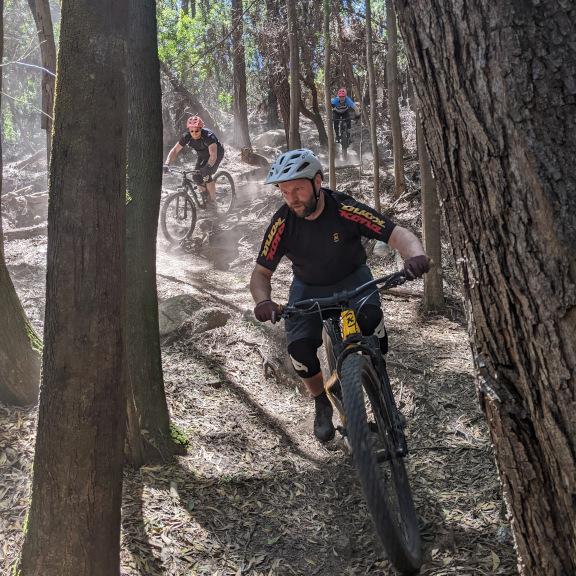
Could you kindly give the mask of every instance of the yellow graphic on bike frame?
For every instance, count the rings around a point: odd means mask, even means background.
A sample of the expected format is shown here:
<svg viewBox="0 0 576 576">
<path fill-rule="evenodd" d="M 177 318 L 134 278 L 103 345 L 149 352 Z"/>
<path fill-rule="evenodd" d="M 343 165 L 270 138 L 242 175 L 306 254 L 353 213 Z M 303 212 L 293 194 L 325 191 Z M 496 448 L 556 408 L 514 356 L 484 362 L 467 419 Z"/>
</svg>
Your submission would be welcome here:
<svg viewBox="0 0 576 576">
<path fill-rule="evenodd" d="M 342 325 L 342 329 L 344 338 L 347 338 L 350 334 L 359 333 L 360 329 L 357 323 L 355 314 L 353 310 L 343 310 L 341 313 Z"/>
</svg>

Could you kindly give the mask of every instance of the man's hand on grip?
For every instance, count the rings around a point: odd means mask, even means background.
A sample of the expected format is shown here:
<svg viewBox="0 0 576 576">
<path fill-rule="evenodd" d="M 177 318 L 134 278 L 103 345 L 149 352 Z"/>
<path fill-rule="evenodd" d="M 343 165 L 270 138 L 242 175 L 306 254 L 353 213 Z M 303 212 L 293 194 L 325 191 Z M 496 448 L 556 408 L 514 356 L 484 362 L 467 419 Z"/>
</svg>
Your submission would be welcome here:
<svg viewBox="0 0 576 576">
<path fill-rule="evenodd" d="M 257 320 L 261 322 L 270 321 L 274 324 L 276 323 L 276 320 L 280 311 L 280 306 L 271 300 L 266 300 L 257 304 L 254 309 L 254 314 Z"/>
<path fill-rule="evenodd" d="M 420 255 L 407 259 L 404 264 L 404 270 L 407 280 L 413 280 L 418 278 L 422 278 L 423 274 L 427 273 L 430 269 L 429 258 L 424 255 Z"/>
</svg>

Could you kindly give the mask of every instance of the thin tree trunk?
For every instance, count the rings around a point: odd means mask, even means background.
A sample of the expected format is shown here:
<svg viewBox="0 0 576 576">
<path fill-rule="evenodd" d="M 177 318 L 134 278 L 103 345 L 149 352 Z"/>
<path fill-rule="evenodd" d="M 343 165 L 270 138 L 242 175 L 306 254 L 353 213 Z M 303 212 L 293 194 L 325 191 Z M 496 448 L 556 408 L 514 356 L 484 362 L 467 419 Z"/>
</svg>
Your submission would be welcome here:
<svg viewBox="0 0 576 576">
<path fill-rule="evenodd" d="M 488 422 L 519 556 L 520 573 L 532 576 L 563 576 L 576 574 L 576 509 L 574 505 L 576 469 L 576 338 L 576 106 L 573 87 L 576 76 L 576 16 L 572 4 L 548 0 L 518 3 L 482 1 L 466 5 L 444 0 L 394 0 L 421 109 L 424 130 L 456 261 L 459 263 L 478 380 L 478 394 Z"/>
<path fill-rule="evenodd" d="M 397 33 L 396 14 L 392 2 L 388 1 L 386 5 L 387 15 L 387 31 L 388 43 L 387 66 L 388 88 L 388 100 L 390 121 L 393 141 L 394 174 L 395 180 L 395 197 L 398 198 L 403 194 L 406 188 L 404 171 L 403 148 L 403 142 L 398 101 L 399 93 L 398 94 Z"/>
<path fill-rule="evenodd" d="M 292 150 L 301 148 L 301 141 L 299 127 L 300 101 L 301 97 L 299 65 L 299 50 L 297 30 L 297 17 L 295 4 L 295 0 L 287 0 L 288 27 L 289 31 L 288 35 L 290 52 L 290 118 L 289 141 L 289 149 Z"/>
<path fill-rule="evenodd" d="M 0 211 L 0 401 L 9 404 L 23 406 L 37 403 L 40 377 L 41 342 L 27 319 L 12 282 L 6 265 L 4 253 L 4 241 L 1 215 Z M 0 63 L 3 59 L 4 37 L 3 15 L 4 0 L 0 0 Z M 3 166 L 2 161 L 2 143 L 0 138 L 0 208 L 1 200 Z M 0 103 L 2 92 L 2 78 L 0 73 Z"/>
<path fill-rule="evenodd" d="M 154 0 L 141 0 L 130 4 L 129 112 L 127 158 L 128 176 L 127 231 L 127 279 L 126 364 L 128 383 L 127 411 L 128 417 L 125 452 L 127 463 L 136 468 L 154 460 L 164 460 L 171 455 L 170 424 L 163 380 L 159 335 L 158 302 L 156 283 L 156 237 L 162 182 L 161 168 L 163 157 L 160 77 L 157 44 L 156 5 Z"/>
<path fill-rule="evenodd" d="M 49 166 L 53 121 L 53 116 L 55 85 L 56 61 L 56 49 L 49 0 L 27 0 L 35 21 L 37 29 L 42 62 L 42 66 L 45 70 L 42 73 L 42 104 L 41 127 L 46 133 L 46 149 L 48 164 Z"/>
<path fill-rule="evenodd" d="M 128 36 L 128 1 L 104 0 L 94 3 L 73 0 L 63 3 L 62 10 L 54 132 L 49 189 L 46 313 L 43 376 L 36 441 L 31 501 L 20 565 L 15 572 L 22 576 L 110 576 L 119 574 L 121 499 L 126 407 L 126 382 L 124 366 L 125 290 L 126 120 L 127 112 L 126 67 L 126 40 Z"/>
<path fill-rule="evenodd" d="M 329 171 L 329 188 L 335 191 L 336 187 L 335 152 L 334 131 L 332 117 L 331 94 L 331 86 L 330 65 L 331 51 L 330 18 L 331 14 L 330 5 L 330 0 L 323 0 L 324 19 L 323 21 L 324 43 L 325 50 L 324 55 L 324 89 L 326 116 L 326 124 L 328 140 L 329 160 L 328 173 Z"/>
<path fill-rule="evenodd" d="M 305 86 L 309 88 L 312 99 L 312 112 L 306 108 L 301 98 L 300 103 L 300 113 L 307 118 L 313 121 L 317 129 L 319 137 L 319 145 L 325 147 L 328 143 L 328 139 L 325 126 L 319 109 L 318 96 L 315 80 L 313 75 L 311 73 L 310 77 L 306 77 L 302 79 Z"/>
<path fill-rule="evenodd" d="M 232 24 L 233 28 L 232 39 L 233 61 L 233 79 L 234 93 L 233 104 L 234 126 L 234 142 L 237 148 L 251 148 L 251 143 L 249 131 L 247 108 L 245 52 L 243 37 L 243 15 L 242 0 L 232 0 Z"/>
<path fill-rule="evenodd" d="M 377 113 L 378 109 L 377 105 L 376 96 L 375 75 L 374 70 L 372 46 L 372 28 L 371 5 L 370 0 L 366 0 L 365 4 L 366 16 L 366 58 L 369 81 L 370 113 L 370 128 L 373 160 L 374 180 L 374 206 L 377 211 L 381 211 L 380 198 L 380 162 L 376 127 L 377 123 Z"/>
<path fill-rule="evenodd" d="M 417 144 L 420 168 L 423 241 L 425 252 L 432 260 L 433 264 L 430 272 L 424 276 L 424 297 L 423 304 L 427 310 L 433 310 L 440 313 L 444 310 L 444 304 L 441 241 L 441 227 L 440 208 L 437 193 L 435 180 L 432 174 L 430 162 L 420 120 L 419 111 L 416 109 L 416 122 Z"/>
</svg>

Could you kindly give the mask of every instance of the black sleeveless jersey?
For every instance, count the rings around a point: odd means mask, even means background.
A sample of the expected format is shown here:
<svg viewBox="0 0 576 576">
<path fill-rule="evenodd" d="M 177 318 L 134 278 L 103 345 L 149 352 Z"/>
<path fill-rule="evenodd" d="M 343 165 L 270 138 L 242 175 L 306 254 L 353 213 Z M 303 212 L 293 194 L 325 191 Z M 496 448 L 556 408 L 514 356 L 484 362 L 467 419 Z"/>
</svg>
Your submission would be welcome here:
<svg viewBox="0 0 576 576">
<path fill-rule="evenodd" d="M 321 286 L 331 285 L 347 277 L 366 262 L 367 256 L 361 241 L 362 236 L 387 242 L 395 226 L 393 222 L 370 207 L 342 193 L 322 188 L 325 199 L 324 210 L 316 220 L 308 220 L 295 216 L 285 204 L 275 213 L 267 230 L 256 262 L 271 271 L 276 269 L 282 257 L 285 256 L 291 261 L 294 275 L 308 285 Z"/>
</svg>

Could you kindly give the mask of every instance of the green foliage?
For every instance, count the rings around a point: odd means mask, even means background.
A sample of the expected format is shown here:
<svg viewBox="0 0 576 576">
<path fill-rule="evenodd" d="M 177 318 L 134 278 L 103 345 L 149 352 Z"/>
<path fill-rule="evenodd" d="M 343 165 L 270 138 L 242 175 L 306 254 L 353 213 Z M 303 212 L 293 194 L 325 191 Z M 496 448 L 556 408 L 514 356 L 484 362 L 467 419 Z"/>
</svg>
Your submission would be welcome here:
<svg viewBox="0 0 576 576">
<path fill-rule="evenodd" d="M 174 424 L 171 421 L 170 426 L 170 433 L 171 439 L 174 444 L 181 446 L 184 448 L 188 448 L 190 444 L 189 440 L 185 433 L 181 430 Z"/>
</svg>

